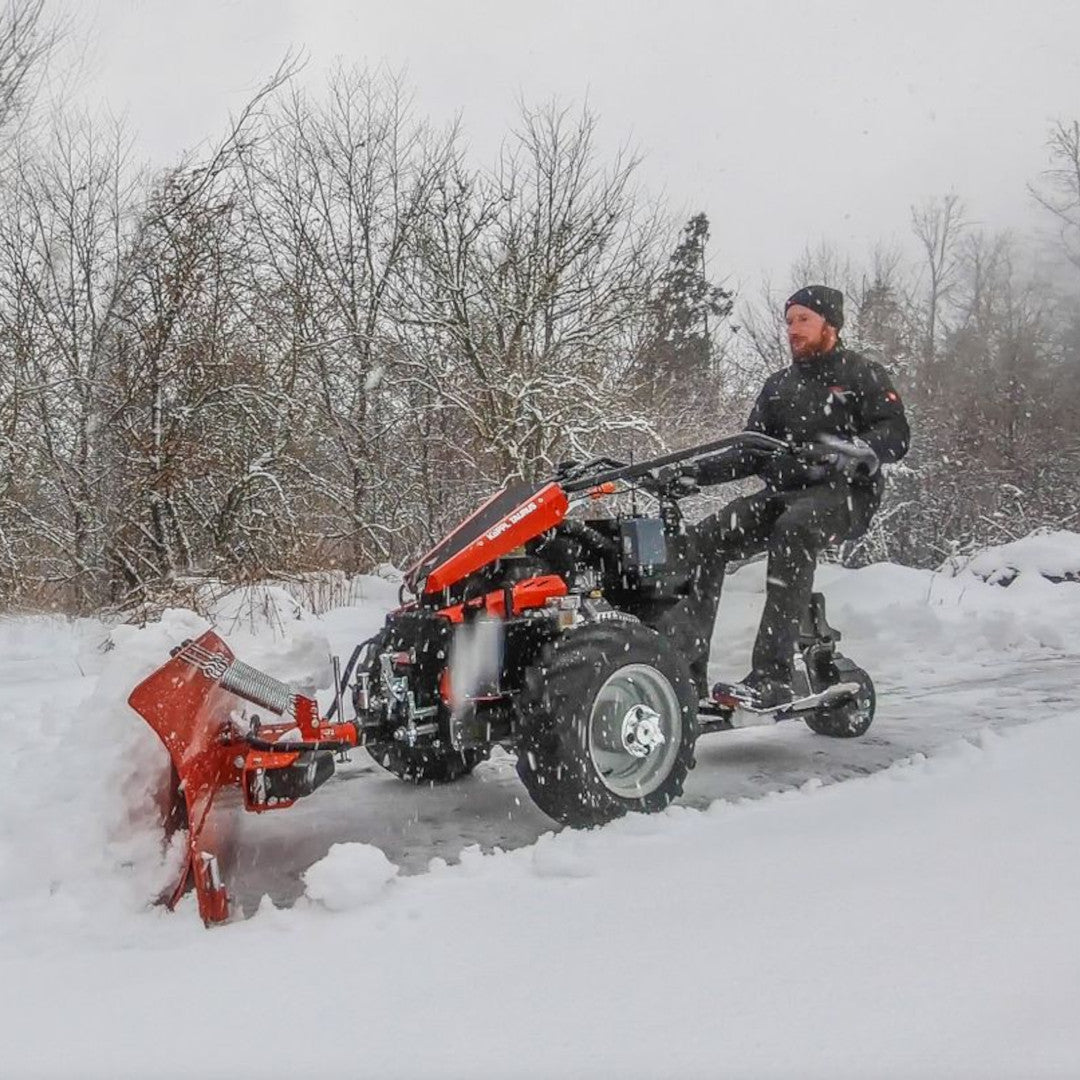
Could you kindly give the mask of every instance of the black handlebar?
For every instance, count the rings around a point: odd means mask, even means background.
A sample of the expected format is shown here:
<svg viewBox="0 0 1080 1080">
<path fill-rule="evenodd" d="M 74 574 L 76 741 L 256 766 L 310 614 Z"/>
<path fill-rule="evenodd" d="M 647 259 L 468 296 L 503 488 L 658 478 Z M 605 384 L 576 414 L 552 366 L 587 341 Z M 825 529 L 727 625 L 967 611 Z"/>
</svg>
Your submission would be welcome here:
<svg viewBox="0 0 1080 1080">
<path fill-rule="evenodd" d="M 561 485 L 568 494 L 578 492 L 619 480 L 628 481 L 644 478 L 655 471 L 669 465 L 684 464 L 728 450 L 734 450 L 768 457 L 799 452 L 800 448 L 786 442 L 755 432 L 743 432 L 735 435 L 632 464 L 618 463 L 609 458 L 600 458 L 575 466 L 567 471 L 560 480 Z"/>
</svg>

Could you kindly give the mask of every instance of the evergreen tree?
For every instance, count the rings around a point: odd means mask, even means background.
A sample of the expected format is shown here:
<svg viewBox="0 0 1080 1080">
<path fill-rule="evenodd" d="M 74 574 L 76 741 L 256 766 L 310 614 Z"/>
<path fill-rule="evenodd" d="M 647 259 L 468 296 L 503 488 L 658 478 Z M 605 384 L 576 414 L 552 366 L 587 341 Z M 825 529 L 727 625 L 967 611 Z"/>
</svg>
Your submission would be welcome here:
<svg viewBox="0 0 1080 1080">
<path fill-rule="evenodd" d="M 649 309 L 649 329 L 638 358 L 638 369 L 643 392 L 660 415 L 662 427 L 684 425 L 688 408 L 692 408 L 703 393 L 716 394 L 716 376 L 714 335 L 720 324 L 733 310 L 733 293 L 710 281 L 706 273 L 705 253 L 709 235 L 709 220 L 703 212 L 688 219 L 664 272 L 659 275 Z"/>
</svg>

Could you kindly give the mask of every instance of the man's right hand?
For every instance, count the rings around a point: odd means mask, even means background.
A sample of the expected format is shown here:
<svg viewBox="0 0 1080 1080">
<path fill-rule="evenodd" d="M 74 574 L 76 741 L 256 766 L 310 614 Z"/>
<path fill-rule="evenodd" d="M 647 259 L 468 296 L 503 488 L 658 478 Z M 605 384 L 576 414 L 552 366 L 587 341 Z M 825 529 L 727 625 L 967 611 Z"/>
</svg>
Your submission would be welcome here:
<svg viewBox="0 0 1080 1080">
<path fill-rule="evenodd" d="M 859 476 L 872 477 L 879 471 L 880 464 L 877 454 L 864 440 L 855 437 L 850 440 L 826 433 L 819 436 L 817 441 L 826 451 L 826 459 L 834 469 L 850 481 Z"/>
</svg>

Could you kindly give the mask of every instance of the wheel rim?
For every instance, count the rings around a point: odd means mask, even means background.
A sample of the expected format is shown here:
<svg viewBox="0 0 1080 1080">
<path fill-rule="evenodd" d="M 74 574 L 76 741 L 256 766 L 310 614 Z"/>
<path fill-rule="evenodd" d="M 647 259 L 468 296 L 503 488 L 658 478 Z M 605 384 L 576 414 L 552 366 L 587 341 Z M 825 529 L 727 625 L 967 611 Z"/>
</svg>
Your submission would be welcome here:
<svg viewBox="0 0 1080 1080">
<path fill-rule="evenodd" d="M 669 774 L 679 752 L 683 723 L 681 707 L 673 686 L 661 672 L 650 665 L 632 664 L 619 669 L 607 679 L 595 697 L 588 723 L 588 744 L 590 757 L 598 777 L 610 791 L 621 798 L 643 798 L 660 787 Z"/>
<path fill-rule="evenodd" d="M 874 704 L 871 692 L 862 679 L 860 679 L 860 690 L 846 710 L 845 717 L 850 730 L 854 731 L 864 726 L 869 726 L 873 716 Z"/>
<path fill-rule="evenodd" d="M 861 729 L 869 726 L 872 721 L 875 704 L 872 690 L 861 676 L 857 680 L 861 688 L 850 703 L 839 706 L 833 714 L 836 723 L 844 727 L 850 732 L 857 732 Z"/>
</svg>

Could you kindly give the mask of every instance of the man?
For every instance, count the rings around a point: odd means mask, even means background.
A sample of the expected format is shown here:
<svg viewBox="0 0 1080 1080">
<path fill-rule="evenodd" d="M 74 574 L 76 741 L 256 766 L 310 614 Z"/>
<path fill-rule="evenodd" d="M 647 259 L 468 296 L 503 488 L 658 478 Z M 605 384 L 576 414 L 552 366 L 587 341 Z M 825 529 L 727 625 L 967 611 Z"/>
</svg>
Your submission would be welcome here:
<svg viewBox="0 0 1080 1080">
<path fill-rule="evenodd" d="M 765 482 L 763 490 L 734 502 L 696 527 L 696 541 L 706 564 L 698 583 L 705 596 L 696 612 L 698 655 L 690 658 L 701 683 L 726 560 L 768 552 L 766 601 L 753 653 L 753 670 L 741 684 L 718 686 L 715 696 L 734 696 L 759 709 L 776 708 L 791 700 L 792 662 L 802 616 L 809 606 L 817 555 L 827 546 L 865 533 L 884 490 L 879 463 L 898 461 L 908 450 L 909 430 L 902 403 L 883 367 L 846 348 L 839 337 L 843 324 L 843 293 L 819 284 L 798 289 L 784 304 L 792 365 L 767 378 L 745 428 L 794 444 L 826 443 L 827 460 L 813 464 L 788 455 L 735 466 L 721 457 L 701 464 L 697 483 L 705 485 L 757 472 Z"/>
</svg>

